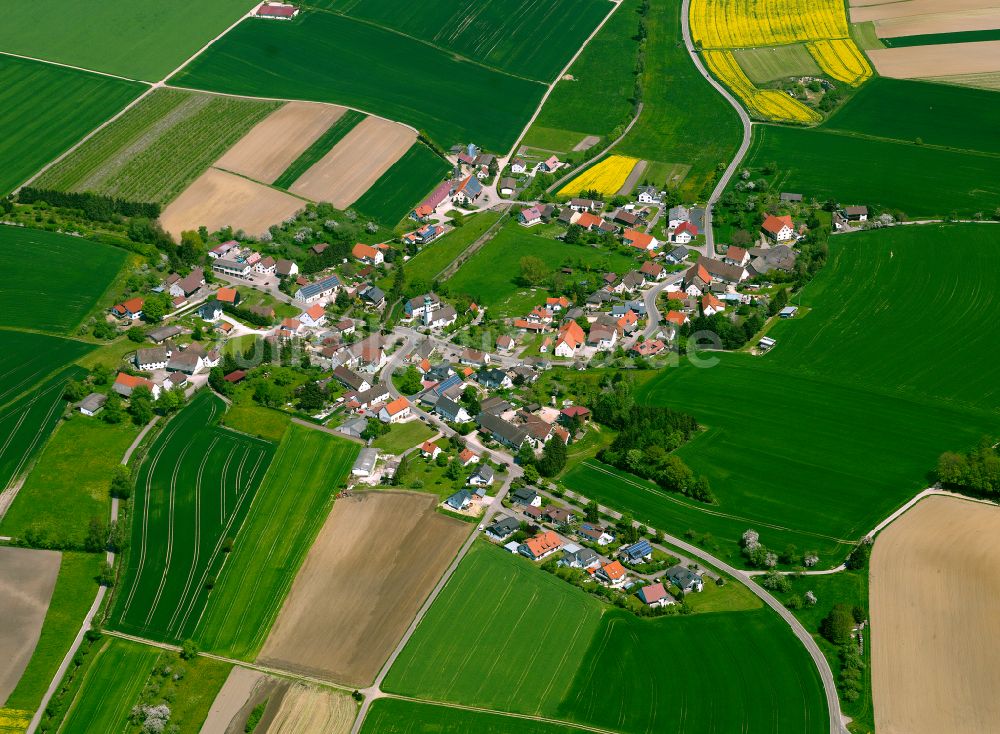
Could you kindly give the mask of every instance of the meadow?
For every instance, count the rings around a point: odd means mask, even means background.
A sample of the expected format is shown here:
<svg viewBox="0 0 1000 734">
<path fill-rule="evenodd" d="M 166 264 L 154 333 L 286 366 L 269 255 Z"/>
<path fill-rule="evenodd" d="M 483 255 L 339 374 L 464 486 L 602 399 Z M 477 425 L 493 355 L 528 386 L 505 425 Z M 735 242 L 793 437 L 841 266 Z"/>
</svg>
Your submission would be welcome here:
<svg viewBox="0 0 1000 734">
<path fill-rule="evenodd" d="M 636 268 L 638 264 L 636 260 L 623 253 L 584 245 L 575 245 L 541 236 L 511 221 L 467 261 L 446 282 L 448 290 L 453 294 L 467 294 L 477 302 L 492 309 L 494 316 L 524 315 L 544 297 L 544 286 L 537 289 L 519 285 L 521 258 L 529 256 L 539 258 L 552 270 L 566 265 L 575 269 L 590 268 L 605 272 L 623 273 Z"/>
<path fill-rule="evenodd" d="M 603 605 L 596 598 L 537 568 L 534 564 L 484 542 L 475 545 L 425 617 L 387 677 L 383 689 L 397 693 L 552 718 L 633 734 L 654 731 L 697 732 L 761 731 L 821 732 L 829 729 L 818 674 L 792 634 L 770 610 L 678 616 L 646 621 Z M 697 663 L 650 664 L 650 650 L 667 655 L 683 650 L 697 651 Z M 455 619 L 476 620 L 474 624 L 455 625 Z M 756 676 L 752 670 L 767 670 L 767 676 Z"/>
<path fill-rule="evenodd" d="M 132 502 L 132 527 L 128 563 L 121 578 L 111 619 L 119 630 L 173 643 L 191 637 L 200 619 L 223 558 L 225 541 L 237 535 L 274 453 L 274 444 L 220 428 L 216 424 L 225 404 L 209 392 L 200 393 L 164 427 L 137 473 Z"/>
<path fill-rule="evenodd" d="M 651 504 L 640 514 L 669 532 L 712 530 L 718 522 L 709 515 L 720 511 L 747 519 L 744 528 L 759 523 L 762 543 L 776 547 L 787 541 L 768 524 L 855 541 L 864 535 L 884 516 L 930 482 L 929 475 L 941 451 L 965 449 L 1000 428 L 1000 390 L 989 377 L 997 356 L 997 326 L 989 315 L 996 307 L 996 266 L 992 259 L 999 233 L 986 225 L 926 225 L 832 239 L 829 263 L 801 294 L 801 306 L 812 309 L 806 316 L 777 323 L 769 333 L 779 344 L 769 355 L 720 354 L 717 366 L 699 370 L 689 363 L 663 373 L 637 390 L 638 399 L 689 411 L 707 429 L 677 452 L 696 472 L 708 475 L 719 504 L 704 508 L 705 524 L 697 523 L 697 511 L 681 526 Z M 614 506 L 629 509 L 632 491 L 619 484 L 611 491 L 622 495 Z M 946 331 L 926 332 L 929 321 L 948 325 Z M 949 257 L 934 257 L 943 242 L 948 242 Z M 820 563 L 833 566 L 838 559 L 825 557 Z M 734 396 L 733 385 L 747 386 Z M 792 540 L 802 550 L 813 546 Z"/>
<path fill-rule="evenodd" d="M 82 547 L 91 518 L 107 519 L 109 504 L 109 478 L 139 430 L 129 420 L 118 424 L 108 424 L 98 419 L 75 414 L 71 419 L 59 423 L 10 507 L 0 522 L 0 534 L 22 538 L 29 530 L 54 541 L 61 547 Z M 88 457 L 84 463 L 79 460 L 81 456 Z"/>
<path fill-rule="evenodd" d="M 507 151 L 543 95 L 544 85 L 466 61 L 422 42 L 351 18 L 325 12 L 310 12 L 292 23 L 265 23 L 245 21 L 171 79 L 173 84 L 236 94 L 299 99 L 345 104 L 409 124 L 425 132 L 443 148 L 473 140 L 486 150 Z"/>
<path fill-rule="evenodd" d="M 418 39 L 468 59 L 502 71 L 548 83 L 552 81 L 611 7 L 600 0 L 515 0 L 511 2 L 491 0 L 472 6 L 431 1 L 411 2 L 404 0 L 312 0 L 309 4 L 373 23 Z"/>
<path fill-rule="evenodd" d="M 492 226 L 501 216 L 498 212 L 487 211 L 465 219 L 462 227 L 457 227 L 426 247 L 404 265 L 408 292 L 428 291 L 439 274 Z M 387 277 L 380 285 L 385 288 L 391 287 L 391 278 Z"/>
<path fill-rule="evenodd" d="M 81 357 L 95 348 L 92 344 L 31 332 L 0 330 L 0 408 L 21 395 L 58 370 L 64 365 Z"/>
<path fill-rule="evenodd" d="M 0 227 L 0 267 L 8 276 L 0 293 L 0 326 L 21 327 L 64 334 L 74 330 L 93 309 L 115 279 L 127 256 L 121 249 L 76 237 L 52 232 L 14 227 Z M 36 263 L 45 263 L 44 267 L 38 267 Z"/>
<path fill-rule="evenodd" d="M 112 116 L 141 93 L 144 88 L 139 84 L 14 57 L 0 56 L 0 107 L 6 111 L 0 121 L 0 196 L 5 195 L 100 124 Z M 6 21 L 0 29 L 0 38 L 18 27 Z M 40 29 L 49 34 L 52 29 Z"/>
<path fill-rule="evenodd" d="M 328 513 L 336 493 L 358 452 L 358 445 L 322 432 L 291 423 L 252 502 L 247 520 L 236 535 L 234 549 L 229 555 L 194 634 L 201 647 L 226 656 L 253 661 L 263 644 L 293 580 Z"/>
<path fill-rule="evenodd" d="M 572 726 L 512 717 L 497 713 L 459 709 L 431 704 L 391 698 L 384 698 L 374 702 L 367 714 L 360 734 L 425 734 L 432 731 L 438 734 L 464 734 L 471 731 L 480 734 L 584 734 L 589 731 Z"/>
<path fill-rule="evenodd" d="M 67 732 L 99 731 L 104 732 L 123 731 L 127 726 L 130 711 L 139 701 L 143 688 L 160 656 L 160 649 L 116 638 L 107 638 L 89 662 L 80 686 L 70 704 L 60 729 Z"/>
<path fill-rule="evenodd" d="M 684 47 L 680 24 L 681 1 L 677 0 L 653 0 L 646 22 L 648 29 L 643 77 L 643 110 L 638 121 L 626 137 L 615 149 L 616 153 L 665 164 L 684 164 L 692 166 L 679 187 L 683 198 L 692 200 L 707 197 L 706 187 L 714 178 L 717 165 L 728 162 L 735 153 L 741 140 L 741 130 L 737 114 L 698 72 Z M 659 186 L 667 181 L 654 181 Z"/>
<path fill-rule="evenodd" d="M 231 98 L 171 89 L 158 89 L 47 172 L 36 182 L 39 187 L 67 191 L 90 191 L 135 201 L 165 204 L 172 200 L 255 125 L 280 106 L 279 102 Z"/>
<path fill-rule="evenodd" d="M 56 583 L 34 653 L 18 684 L 5 703 L 6 708 L 34 711 L 38 706 L 64 656 L 71 646 L 82 621 L 93 602 L 98 589 L 96 579 L 105 564 L 104 556 L 93 554 L 63 552 Z"/>
<path fill-rule="evenodd" d="M 372 216 L 391 228 L 403 220 L 431 189 L 447 177 L 451 169 L 447 162 L 424 144 L 418 142 L 412 145 L 351 207 Z"/>
<path fill-rule="evenodd" d="M 272 184 L 277 187 L 287 189 L 303 174 L 323 157 L 350 131 L 367 116 L 359 111 L 347 109 L 341 117 L 328 128 L 326 132 L 314 141 Z"/>
<path fill-rule="evenodd" d="M 869 138 L 822 128 L 800 129 L 764 125 L 757 127 L 746 159 L 748 167 L 759 168 L 774 162 L 780 174 L 774 183 L 776 190 L 801 192 L 820 201 L 830 199 L 846 204 L 861 203 L 903 211 L 909 218 L 940 218 L 952 215 L 970 217 L 978 212 L 991 213 L 1000 199 L 1000 179 L 996 174 L 999 160 L 993 155 L 923 146 L 910 142 Z M 884 176 L 887 170 L 894 172 L 891 177 Z"/>
<path fill-rule="evenodd" d="M 412 447 L 417 446 L 434 435 L 434 431 L 422 421 L 415 420 L 390 426 L 390 431 L 371 442 L 373 447 L 378 448 L 387 453 L 398 454 Z"/>
<path fill-rule="evenodd" d="M 775 47 L 738 49 L 733 51 L 734 57 L 749 79 L 755 83 L 764 83 L 792 76 L 817 75 L 821 73 L 818 65 L 802 43 Z"/>
<path fill-rule="evenodd" d="M 189 57 L 249 9 L 249 4 L 240 0 L 222 0 L 191 7 L 152 0 L 134 0 L 87 6 L 68 0 L 49 0 L 45 3 L 10 7 L 0 28 L 0 50 L 30 56 L 138 79 L 157 81 Z"/>
</svg>

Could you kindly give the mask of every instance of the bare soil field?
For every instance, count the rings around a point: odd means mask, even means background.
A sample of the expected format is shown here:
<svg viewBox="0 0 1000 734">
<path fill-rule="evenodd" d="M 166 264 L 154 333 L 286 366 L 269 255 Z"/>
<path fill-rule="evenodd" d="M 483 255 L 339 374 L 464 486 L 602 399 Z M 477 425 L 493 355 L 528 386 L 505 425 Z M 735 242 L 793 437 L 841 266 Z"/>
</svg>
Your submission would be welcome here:
<svg viewBox="0 0 1000 734">
<path fill-rule="evenodd" d="M 960 734 L 995 732 L 1000 718 L 1000 700 L 995 693 L 1000 687 L 1000 638 L 996 633 L 996 601 L 1000 594 L 1000 508 L 955 498 L 929 497 L 916 505 L 877 537 L 871 560 L 870 580 L 872 675 L 876 730 L 882 734 L 929 734 L 941 732 Z"/>
<path fill-rule="evenodd" d="M 998 0 L 850 0 L 851 22 L 875 21 L 884 19 L 938 13 L 948 13 L 987 8 L 995 8 Z"/>
<path fill-rule="evenodd" d="M 625 181 L 616 194 L 628 196 L 639 183 L 649 163 L 644 160 L 640 160 L 635 165 Z"/>
<path fill-rule="evenodd" d="M 881 38 L 890 38 L 903 36 L 985 30 L 1000 28 L 1000 4 L 994 7 L 960 11 L 933 13 L 885 19 L 875 22 L 877 35 Z"/>
<path fill-rule="evenodd" d="M 368 117 L 359 123 L 322 158 L 305 172 L 288 190 L 294 193 L 314 201 L 328 202 L 338 209 L 346 209 L 365 193 L 410 147 L 416 139 L 416 133 L 405 126 L 376 117 Z"/>
<path fill-rule="evenodd" d="M 435 512 L 437 496 L 423 493 L 373 490 L 337 500 L 295 580 L 260 655 L 260 663 L 359 687 L 370 684 L 470 531 L 470 525 Z"/>
<path fill-rule="evenodd" d="M 259 683 L 266 678 L 265 674 L 250 669 L 234 666 L 231 670 L 223 686 L 218 693 L 200 730 L 201 734 L 216 734 L 227 731 L 238 717 L 242 709 L 246 707 Z M 239 723 L 239 730 L 243 730 L 243 725 Z"/>
<path fill-rule="evenodd" d="M 270 185 L 319 137 L 344 114 L 346 108 L 334 105 L 294 101 L 286 104 L 261 121 L 215 163 L 216 167 L 244 175 Z"/>
<path fill-rule="evenodd" d="M 878 49 L 869 50 L 868 54 L 879 74 L 888 77 L 906 79 L 939 76 L 975 74 L 1000 70 L 1000 41 L 982 41 L 978 42 Z"/>
<path fill-rule="evenodd" d="M 4 662 L 0 666 L 0 705 L 1 707 L 17 684 L 35 650 L 56 581 L 61 561 L 61 554 L 57 552 L 7 547 L 0 548 L 0 658 Z"/>
<path fill-rule="evenodd" d="M 164 229 L 179 241 L 181 231 L 196 229 L 200 226 L 205 226 L 211 231 L 216 231 L 228 225 L 254 235 L 261 235 L 273 224 L 281 222 L 305 206 L 305 202 L 297 198 L 234 174 L 216 169 L 210 169 L 203 174 L 162 212 L 160 220 Z"/>
<path fill-rule="evenodd" d="M 358 706 L 348 694 L 329 689 L 294 682 L 283 695 L 274 717 L 262 731 L 268 734 L 349 734 L 357 714 Z"/>
</svg>

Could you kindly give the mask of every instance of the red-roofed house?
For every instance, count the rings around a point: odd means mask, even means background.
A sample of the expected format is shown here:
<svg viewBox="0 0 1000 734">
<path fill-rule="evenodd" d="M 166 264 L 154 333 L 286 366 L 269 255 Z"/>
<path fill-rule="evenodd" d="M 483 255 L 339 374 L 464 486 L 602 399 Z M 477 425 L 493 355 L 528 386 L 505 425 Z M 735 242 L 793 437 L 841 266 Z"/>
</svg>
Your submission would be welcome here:
<svg viewBox="0 0 1000 734">
<path fill-rule="evenodd" d="M 575 321 L 570 320 L 561 326 L 554 350 L 555 356 L 567 358 L 573 358 L 576 354 L 576 350 L 585 342 L 586 336 L 581 326 Z"/>
<path fill-rule="evenodd" d="M 794 225 L 791 216 L 780 216 L 768 215 L 765 219 L 762 225 L 762 229 L 769 237 L 778 242 L 788 241 L 794 238 Z"/>
<path fill-rule="evenodd" d="M 240 300 L 240 295 L 236 288 L 222 287 L 217 291 L 216 300 L 221 303 L 229 304 L 235 306 L 239 304 Z"/>
<path fill-rule="evenodd" d="M 624 585 L 628 578 L 626 570 L 618 560 L 608 563 L 597 570 L 596 575 L 599 580 L 606 585 L 615 588 L 619 588 Z"/>
<path fill-rule="evenodd" d="M 664 342 L 654 339 L 635 344 L 631 347 L 630 351 L 638 356 L 645 357 L 653 356 L 663 351 L 666 346 Z"/>
<path fill-rule="evenodd" d="M 314 304 L 308 309 L 300 314 L 298 319 L 302 325 L 309 327 L 316 327 L 321 326 L 326 323 L 327 316 L 324 308 L 318 304 Z"/>
<path fill-rule="evenodd" d="M 279 327 L 278 334 L 279 338 L 286 339 L 290 339 L 299 334 L 302 324 L 298 319 L 290 318 L 284 319 Z"/>
<path fill-rule="evenodd" d="M 470 449 L 466 448 L 461 451 L 458 456 L 459 461 L 464 468 L 474 463 L 478 463 L 480 459 L 478 455 Z"/>
<path fill-rule="evenodd" d="M 115 305 L 112 309 L 112 313 L 119 318 L 133 320 L 139 319 L 142 315 L 142 308 L 144 303 L 143 299 L 136 297 Z"/>
<path fill-rule="evenodd" d="M 704 295 L 701 301 L 702 310 L 705 316 L 711 316 L 725 310 L 725 305 L 717 297 L 710 293 Z"/>
<path fill-rule="evenodd" d="M 357 243 L 352 250 L 352 255 L 357 259 L 367 264 L 380 265 L 384 260 L 383 252 L 379 249 L 362 243 Z"/>
<path fill-rule="evenodd" d="M 556 298 L 551 297 L 546 299 L 546 307 L 555 312 L 568 308 L 571 302 L 564 295 Z"/>
<path fill-rule="evenodd" d="M 634 332 L 638 323 L 638 316 L 631 310 L 629 310 L 617 320 L 616 325 L 621 335 L 630 334 Z"/>
<path fill-rule="evenodd" d="M 538 165 L 538 169 L 543 172 L 551 173 L 559 169 L 563 165 L 555 155 Z"/>
<path fill-rule="evenodd" d="M 255 17 L 269 19 L 290 20 L 296 17 L 299 12 L 298 8 L 290 4 L 265 2 L 258 7 L 254 13 Z"/>
<path fill-rule="evenodd" d="M 562 541 L 556 533 L 552 531 L 547 531 L 527 540 L 522 544 L 518 548 L 519 553 L 535 561 L 541 560 L 551 555 L 561 549 L 563 545 Z"/>
<path fill-rule="evenodd" d="M 689 321 L 689 317 L 684 313 L 677 311 L 669 311 L 665 318 L 666 322 L 672 323 L 678 326 L 681 326 L 685 324 Z"/>
<path fill-rule="evenodd" d="M 589 231 L 600 226 L 604 220 L 600 216 L 587 212 L 582 212 L 576 219 L 575 224 Z"/>
<path fill-rule="evenodd" d="M 640 269 L 640 272 L 645 275 L 656 280 L 661 280 L 666 277 L 667 274 L 665 269 L 661 264 L 650 261 L 645 261 Z"/>
<path fill-rule="evenodd" d="M 659 607 L 663 607 L 674 604 L 675 600 L 666 590 L 661 582 L 657 582 L 641 588 L 637 594 L 638 598 L 645 604 L 651 608 Z"/>
<path fill-rule="evenodd" d="M 671 241 L 676 244 L 683 245 L 689 244 L 698 234 L 698 227 L 690 222 L 683 222 L 671 233 Z"/>
<path fill-rule="evenodd" d="M 423 457 L 434 460 L 441 454 L 442 450 L 437 444 L 432 441 L 425 441 L 421 446 L 420 450 Z"/>
<path fill-rule="evenodd" d="M 154 400 L 158 400 L 160 393 L 160 387 L 146 378 L 135 376 L 120 372 L 117 376 L 112 388 L 115 392 L 124 397 L 130 397 L 134 389 L 141 386 L 149 389 L 152 394 Z"/>
<path fill-rule="evenodd" d="M 569 419 L 576 418 L 582 421 L 586 421 L 590 415 L 590 410 L 584 406 L 574 405 L 563 408 L 560 412 L 561 419 Z"/>
<path fill-rule="evenodd" d="M 411 406 L 406 397 L 400 397 L 383 406 L 379 412 L 378 416 L 380 421 L 384 423 L 396 423 L 410 416 L 411 410 Z"/>
<path fill-rule="evenodd" d="M 724 258 L 724 262 L 732 265 L 741 266 L 746 266 L 750 261 L 750 256 L 748 251 L 741 247 L 730 245 Z"/>
<path fill-rule="evenodd" d="M 626 245 L 647 251 L 655 249 L 660 244 L 656 238 L 649 234 L 632 229 L 626 229 L 623 234 L 623 241 Z"/>
</svg>

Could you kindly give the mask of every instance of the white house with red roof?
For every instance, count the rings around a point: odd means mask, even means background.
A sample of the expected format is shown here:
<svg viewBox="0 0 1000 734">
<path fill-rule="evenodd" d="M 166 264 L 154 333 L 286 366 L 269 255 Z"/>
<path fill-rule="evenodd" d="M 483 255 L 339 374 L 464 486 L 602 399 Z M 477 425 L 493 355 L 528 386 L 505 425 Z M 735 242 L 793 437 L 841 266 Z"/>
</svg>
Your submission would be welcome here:
<svg viewBox="0 0 1000 734">
<path fill-rule="evenodd" d="M 778 242 L 788 241 L 794 238 L 794 224 L 790 215 L 780 216 L 768 215 L 765 219 L 761 227 L 765 234 L 772 239 Z"/>
<path fill-rule="evenodd" d="M 689 244 L 698 234 L 698 230 L 697 226 L 690 222 L 681 222 L 677 227 L 670 235 L 671 242 L 681 245 Z"/>
<path fill-rule="evenodd" d="M 326 310 L 319 304 L 313 304 L 310 308 L 303 312 L 298 316 L 298 320 L 303 326 L 310 327 L 318 327 L 324 325 L 327 320 Z"/>
<path fill-rule="evenodd" d="M 134 297 L 112 307 L 112 312 L 117 318 L 131 320 L 141 319 L 144 302 L 142 298 Z"/>
<path fill-rule="evenodd" d="M 352 250 L 352 255 L 357 259 L 366 264 L 378 265 L 384 263 L 384 256 L 380 247 L 367 245 L 362 243 L 356 243 Z"/>
<path fill-rule="evenodd" d="M 406 397 L 400 397 L 386 404 L 379 410 L 378 417 L 381 422 L 391 424 L 399 422 L 409 417 L 411 413 L 411 406 Z"/>
<path fill-rule="evenodd" d="M 160 395 L 160 386 L 145 378 L 120 372 L 117 376 L 112 388 L 117 394 L 127 398 L 131 396 L 134 389 L 138 387 L 145 387 L 150 390 L 154 400 L 158 399 Z"/>
<path fill-rule="evenodd" d="M 639 249 L 649 251 L 654 249 L 659 245 L 659 241 L 652 235 L 633 229 L 626 229 L 623 234 L 623 240 L 624 244 Z"/>
<path fill-rule="evenodd" d="M 554 172 L 563 166 L 564 164 L 560 162 L 557 156 L 553 155 L 548 159 L 538 164 L 537 170 L 546 173 L 550 173 Z"/>
</svg>

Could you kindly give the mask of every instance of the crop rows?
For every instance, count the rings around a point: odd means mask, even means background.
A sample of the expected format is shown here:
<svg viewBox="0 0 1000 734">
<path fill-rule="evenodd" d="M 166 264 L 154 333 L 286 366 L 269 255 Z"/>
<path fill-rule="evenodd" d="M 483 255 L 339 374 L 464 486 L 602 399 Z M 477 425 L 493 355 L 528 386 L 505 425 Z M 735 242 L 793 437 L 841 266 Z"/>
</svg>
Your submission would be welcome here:
<svg viewBox="0 0 1000 734">
<path fill-rule="evenodd" d="M 395 226 L 420 200 L 429 191 L 446 176 L 449 170 L 447 162 L 423 144 L 415 143 L 353 204 L 353 208 L 377 218 L 388 226 Z"/>
<path fill-rule="evenodd" d="M 575 177 L 558 192 L 561 195 L 575 195 L 585 191 L 593 190 L 609 196 L 615 194 L 622 186 L 639 160 L 628 156 L 612 155 Z"/>
<path fill-rule="evenodd" d="M 166 203 L 175 197 L 258 122 L 278 107 L 280 103 L 205 95 L 173 90 L 158 90 L 106 128 L 48 173 L 38 182 L 38 186 L 73 191 L 93 191 L 137 201 Z"/>
<path fill-rule="evenodd" d="M 807 44 L 808 51 L 826 74 L 835 79 L 849 84 L 853 86 L 859 86 L 872 76 L 872 70 L 863 54 L 853 41 L 848 39 L 834 39 L 811 42 Z"/>
<path fill-rule="evenodd" d="M 841 0 L 691 0 L 691 27 L 694 40 L 705 48 L 738 48 L 779 45 L 820 39 L 847 38 L 849 33 L 844 5 Z"/>
<path fill-rule="evenodd" d="M 783 92 L 776 90 L 761 90 L 756 88 L 740 67 L 730 50 L 709 50 L 702 53 L 710 71 L 744 101 L 751 112 L 766 119 L 797 123 L 812 123 L 821 121 L 821 115 Z"/>
</svg>

